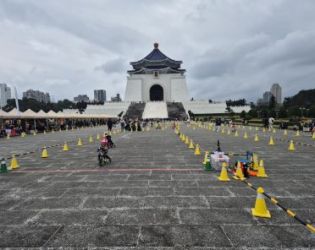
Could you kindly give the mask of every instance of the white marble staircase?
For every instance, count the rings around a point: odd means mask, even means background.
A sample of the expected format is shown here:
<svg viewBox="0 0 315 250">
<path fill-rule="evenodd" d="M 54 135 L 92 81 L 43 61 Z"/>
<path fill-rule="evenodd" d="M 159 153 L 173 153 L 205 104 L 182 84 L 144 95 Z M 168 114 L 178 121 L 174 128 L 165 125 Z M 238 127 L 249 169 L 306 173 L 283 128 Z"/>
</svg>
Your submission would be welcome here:
<svg viewBox="0 0 315 250">
<path fill-rule="evenodd" d="M 166 102 L 147 102 L 142 116 L 143 119 L 164 119 L 168 118 L 168 115 L 167 106 Z"/>
</svg>

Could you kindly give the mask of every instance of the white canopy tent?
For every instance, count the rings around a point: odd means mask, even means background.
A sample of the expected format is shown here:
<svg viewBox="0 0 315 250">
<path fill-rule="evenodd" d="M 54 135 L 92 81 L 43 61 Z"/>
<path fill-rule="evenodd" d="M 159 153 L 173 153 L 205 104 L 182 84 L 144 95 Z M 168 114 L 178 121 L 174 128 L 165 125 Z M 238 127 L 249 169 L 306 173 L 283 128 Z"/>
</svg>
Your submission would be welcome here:
<svg viewBox="0 0 315 250">
<path fill-rule="evenodd" d="M 30 109 L 27 110 L 23 112 L 18 112 L 16 108 L 15 108 L 9 112 L 6 112 L 2 110 L 0 110 L 0 118 L 3 119 L 106 119 L 113 118 L 113 119 L 117 118 L 117 116 L 108 114 L 89 114 L 71 113 L 67 113 L 59 112 L 57 113 L 51 110 L 52 111 L 47 112 L 47 113 L 42 110 L 36 113 Z"/>
</svg>

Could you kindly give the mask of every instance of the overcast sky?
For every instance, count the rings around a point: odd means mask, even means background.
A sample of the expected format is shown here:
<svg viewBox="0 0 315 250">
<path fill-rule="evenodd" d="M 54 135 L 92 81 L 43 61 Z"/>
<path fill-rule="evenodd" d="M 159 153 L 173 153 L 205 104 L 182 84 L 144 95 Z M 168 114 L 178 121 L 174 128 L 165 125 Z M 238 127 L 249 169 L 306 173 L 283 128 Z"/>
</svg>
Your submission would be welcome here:
<svg viewBox="0 0 315 250">
<path fill-rule="evenodd" d="M 315 88 L 315 0 L 163 0 L 159 1 L 139 0 L 43 0 L 0 0 L 0 81 L 16 86 L 20 95 L 25 90 L 31 88 L 49 92 L 55 99 L 72 98 L 76 95 L 85 93 L 93 97 L 93 89 L 106 89 L 109 97 L 118 93 L 125 94 L 127 70 L 131 69 L 129 62 L 141 59 L 152 50 L 154 42 L 159 42 L 161 51 L 171 58 L 183 61 L 182 67 L 186 69 L 187 82 L 191 97 L 198 99 L 226 100 L 243 97 L 249 100 L 256 100 L 264 91 L 269 90 L 272 83 L 277 82 L 282 86 L 284 96 L 293 95 L 301 89 Z"/>
</svg>

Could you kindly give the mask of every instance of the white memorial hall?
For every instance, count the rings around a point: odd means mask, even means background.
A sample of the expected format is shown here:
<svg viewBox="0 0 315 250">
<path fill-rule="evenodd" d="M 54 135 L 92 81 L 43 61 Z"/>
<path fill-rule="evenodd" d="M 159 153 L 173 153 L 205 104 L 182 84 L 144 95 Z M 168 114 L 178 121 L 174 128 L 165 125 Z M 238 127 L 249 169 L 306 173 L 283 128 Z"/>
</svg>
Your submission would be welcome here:
<svg viewBox="0 0 315 250">
<path fill-rule="evenodd" d="M 125 116 L 129 118 L 149 119 L 153 118 L 164 119 L 170 118 L 175 119 L 185 119 L 191 114 L 201 115 L 208 114 L 223 114 L 227 112 L 227 107 L 225 102 L 217 103 L 210 103 L 207 101 L 190 101 L 190 97 L 188 91 L 185 74 L 186 70 L 181 68 L 182 61 L 172 59 L 160 51 L 158 43 L 154 43 L 154 47 L 152 51 L 142 59 L 137 61 L 131 62 L 132 69 L 128 71 L 125 99 L 123 102 L 107 102 L 102 105 L 88 105 L 85 113 L 90 114 L 107 114 L 117 116 Z M 248 105 L 243 107 L 231 107 L 234 113 L 238 113 L 250 110 Z M 209 86 L 209 90 L 214 87 L 216 86 Z"/>
</svg>

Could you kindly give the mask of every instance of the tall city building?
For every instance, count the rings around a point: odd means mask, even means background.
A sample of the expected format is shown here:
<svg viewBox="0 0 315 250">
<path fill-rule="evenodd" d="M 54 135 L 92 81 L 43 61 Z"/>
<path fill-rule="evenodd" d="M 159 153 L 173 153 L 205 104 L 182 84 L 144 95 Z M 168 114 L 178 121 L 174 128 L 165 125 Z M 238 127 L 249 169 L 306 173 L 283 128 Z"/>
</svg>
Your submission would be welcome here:
<svg viewBox="0 0 315 250">
<path fill-rule="evenodd" d="M 270 91 L 266 91 L 266 93 L 265 91 L 263 95 L 262 102 L 265 104 L 269 104 L 270 101 L 272 96 L 273 96 L 271 92 Z"/>
<path fill-rule="evenodd" d="M 106 91 L 104 90 L 94 90 L 94 101 L 99 102 L 105 102 L 106 100 Z"/>
<path fill-rule="evenodd" d="M 30 89 L 24 92 L 23 93 L 23 98 L 32 99 L 34 99 L 38 101 L 38 102 L 49 103 L 50 103 L 50 97 L 49 93 L 45 93 L 41 91 L 37 90 Z"/>
<path fill-rule="evenodd" d="M 4 83 L 0 83 L 0 107 L 3 107 L 7 105 L 7 100 L 11 98 L 11 88 L 7 86 L 8 85 Z"/>
<path fill-rule="evenodd" d="M 281 86 L 277 83 L 274 83 L 271 88 L 271 91 L 270 91 L 275 98 L 276 103 L 279 104 L 282 102 L 282 90 Z"/>
<path fill-rule="evenodd" d="M 88 96 L 84 94 L 85 95 L 79 95 L 75 97 L 74 98 L 74 102 L 77 102 L 75 103 L 80 102 L 86 102 L 86 103 L 90 101 Z"/>
</svg>

